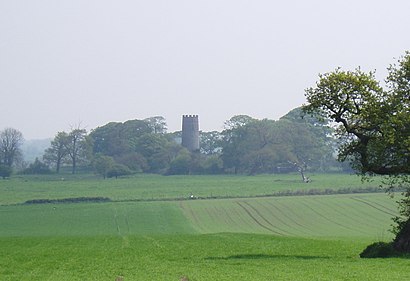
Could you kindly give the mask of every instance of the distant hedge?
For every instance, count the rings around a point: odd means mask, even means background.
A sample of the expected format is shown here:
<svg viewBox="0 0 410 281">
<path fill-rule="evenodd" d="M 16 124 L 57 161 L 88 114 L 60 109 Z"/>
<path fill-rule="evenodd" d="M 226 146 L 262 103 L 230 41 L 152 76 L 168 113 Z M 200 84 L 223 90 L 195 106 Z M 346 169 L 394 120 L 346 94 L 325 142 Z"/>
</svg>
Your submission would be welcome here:
<svg viewBox="0 0 410 281">
<path fill-rule="evenodd" d="M 77 198 L 72 198 L 52 199 L 38 199 L 28 200 L 23 203 L 26 204 L 49 204 L 68 203 L 90 203 L 94 202 L 96 203 L 109 202 L 113 201 L 109 198 L 105 197 L 75 197 Z"/>
</svg>

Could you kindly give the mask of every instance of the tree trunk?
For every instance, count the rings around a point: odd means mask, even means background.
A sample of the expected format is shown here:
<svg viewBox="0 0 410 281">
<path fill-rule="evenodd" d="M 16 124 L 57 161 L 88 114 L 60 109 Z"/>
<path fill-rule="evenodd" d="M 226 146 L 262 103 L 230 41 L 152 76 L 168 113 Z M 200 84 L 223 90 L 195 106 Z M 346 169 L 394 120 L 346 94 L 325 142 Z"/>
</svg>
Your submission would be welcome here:
<svg viewBox="0 0 410 281">
<path fill-rule="evenodd" d="M 56 173 L 59 174 L 60 170 L 60 160 L 57 160 L 56 167 Z"/>
<path fill-rule="evenodd" d="M 76 159 L 74 156 L 72 159 L 72 174 L 75 174 L 76 172 Z"/>
<path fill-rule="evenodd" d="M 410 253 L 410 219 L 409 219 L 397 235 L 393 242 L 393 245 L 396 250 L 400 252 Z"/>
</svg>

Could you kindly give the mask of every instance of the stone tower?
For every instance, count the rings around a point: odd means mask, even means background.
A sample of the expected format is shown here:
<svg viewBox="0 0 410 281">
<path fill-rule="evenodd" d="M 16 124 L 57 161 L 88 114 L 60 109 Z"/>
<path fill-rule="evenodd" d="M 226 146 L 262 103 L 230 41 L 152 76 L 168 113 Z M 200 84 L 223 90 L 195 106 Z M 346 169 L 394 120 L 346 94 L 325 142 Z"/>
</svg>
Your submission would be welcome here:
<svg viewBox="0 0 410 281">
<path fill-rule="evenodd" d="M 199 144 L 199 122 L 198 115 L 183 115 L 182 124 L 182 145 L 190 151 L 198 151 L 200 147 Z"/>
</svg>

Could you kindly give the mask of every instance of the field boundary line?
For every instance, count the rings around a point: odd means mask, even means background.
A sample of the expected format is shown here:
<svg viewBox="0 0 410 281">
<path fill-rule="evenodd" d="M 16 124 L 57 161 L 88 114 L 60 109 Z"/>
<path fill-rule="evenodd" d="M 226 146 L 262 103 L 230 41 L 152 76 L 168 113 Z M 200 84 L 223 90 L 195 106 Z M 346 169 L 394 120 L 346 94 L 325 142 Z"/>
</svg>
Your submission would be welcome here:
<svg viewBox="0 0 410 281">
<path fill-rule="evenodd" d="M 67 198 L 45 199 L 31 199 L 20 203 L 0 204 L 0 206 L 13 206 L 26 205 L 49 204 L 68 204 L 95 203 L 136 202 L 158 202 L 181 201 L 206 200 L 240 199 L 264 198 L 281 197 L 294 197 L 317 196 L 342 195 L 385 193 L 386 191 L 379 188 L 365 188 L 355 189 L 345 188 L 343 189 L 332 190 L 326 189 L 321 190 L 319 189 L 312 189 L 288 191 L 280 191 L 269 194 L 264 194 L 248 195 L 244 196 L 238 195 L 204 196 L 190 197 L 192 196 L 182 197 L 156 198 L 141 198 L 119 199 L 113 199 L 106 197 L 73 197 Z M 395 193 L 401 192 L 401 190 L 397 190 Z"/>
</svg>

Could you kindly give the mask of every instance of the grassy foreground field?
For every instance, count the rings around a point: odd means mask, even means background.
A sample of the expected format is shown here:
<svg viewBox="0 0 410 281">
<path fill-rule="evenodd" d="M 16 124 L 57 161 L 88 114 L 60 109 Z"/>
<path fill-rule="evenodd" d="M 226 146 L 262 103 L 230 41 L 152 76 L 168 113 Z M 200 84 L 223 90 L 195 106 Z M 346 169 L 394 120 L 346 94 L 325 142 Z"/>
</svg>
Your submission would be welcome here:
<svg viewBox="0 0 410 281">
<path fill-rule="evenodd" d="M 0 261 L 0 275 L 2 280 L 115 280 L 119 275 L 125 280 L 155 280 L 164 281 L 181 280 L 183 276 L 195 281 L 224 280 L 258 280 L 262 281 L 279 280 L 410 280 L 409 259 L 381 259 L 365 260 L 357 257 L 358 250 L 364 248 L 368 241 L 356 240 L 348 241 L 324 240 L 280 237 L 268 235 L 242 234 L 210 234 L 206 235 L 153 235 L 79 237 L 2 238 L 0 238 L 0 244 L 2 248 L 2 257 Z"/>
<path fill-rule="evenodd" d="M 391 217 L 397 214 L 395 201 L 383 193 L 247 198 L 241 197 L 281 189 L 299 189 L 300 185 L 287 175 L 283 178 L 257 177 L 140 177 L 115 181 L 102 181 L 91 178 L 59 180 L 50 177 L 45 179 L 23 178 L 0 182 L 1 203 L 0 208 L 0 280 L 117 280 L 182 280 L 185 275 L 190 281 L 223 280 L 410 280 L 410 260 L 405 258 L 375 259 L 361 259 L 357 256 L 367 245 L 375 241 L 391 239 L 390 229 Z M 31 199 L 79 197 L 84 196 L 104 196 L 121 201 L 102 203 L 42 204 L 27 205 L 21 203 Z M 360 179 L 333 175 L 333 185 L 326 176 L 319 175 L 309 187 L 318 189 L 347 187 L 360 184 Z M 205 200 L 181 200 L 143 202 L 131 200 L 144 198 L 148 199 L 175 198 L 194 191 L 196 195 L 201 192 L 235 195 L 241 198 Z"/>
</svg>

